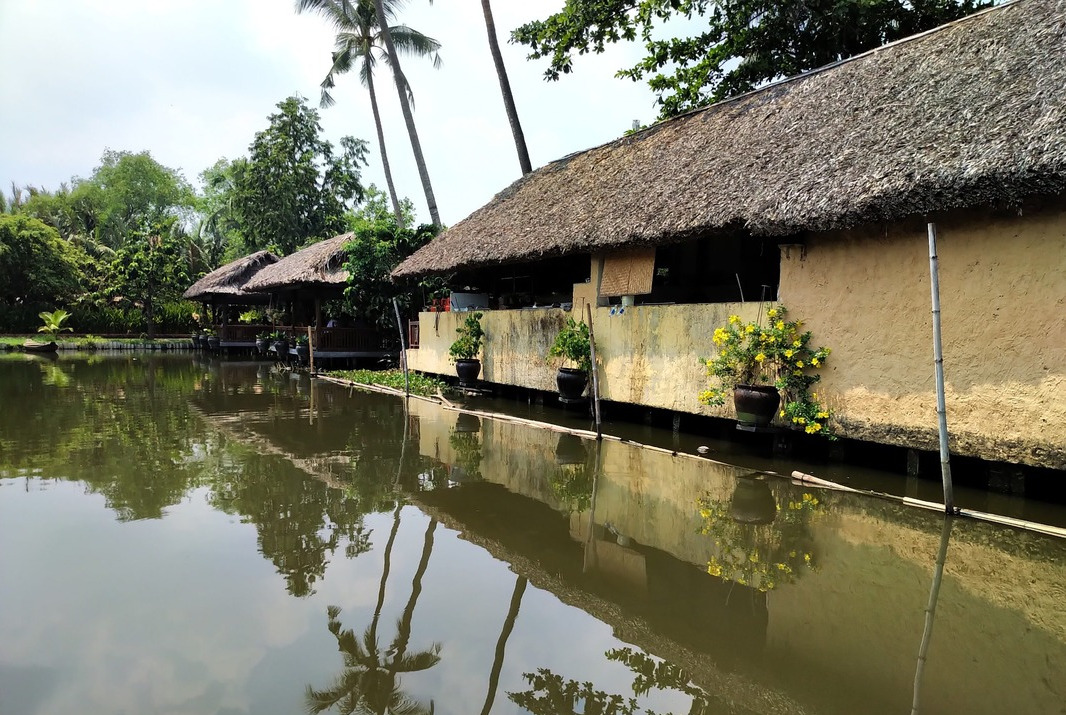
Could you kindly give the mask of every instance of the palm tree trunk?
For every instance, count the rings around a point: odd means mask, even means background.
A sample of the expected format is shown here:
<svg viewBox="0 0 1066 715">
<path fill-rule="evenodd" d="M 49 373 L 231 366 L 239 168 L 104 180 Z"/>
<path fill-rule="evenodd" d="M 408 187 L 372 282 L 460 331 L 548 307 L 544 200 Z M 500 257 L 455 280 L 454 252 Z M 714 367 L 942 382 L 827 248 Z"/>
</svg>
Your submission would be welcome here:
<svg viewBox="0 0 1066 715">
<path fill-rule="evenodd" d="M 504 659 L 506 644 L 515 624 L 523 595 L 527 584 L 527 579 L 523 576 L 518 576 L 516 581 L 509 608 L 496 648 L 493 664 L 489 679 L 489 687 L 482 710 L 480 715 L 488 715 L 493 705 L 496 693 Z"/>
<path fill-rule="evenodd" d="M 425 535 L 422 555 L 412 582 L 412 591 L 399 622 L 397 639 L 394 643 L 394 649 L 393 664 L 402 660 L 411 637 L 411 627 L 414 610 L 422 588 L 422 579 L 427 569 L 434 542 L 434 532 L 437 525 L 437 519 L 431 519 Z"/>
<path fill-rule="evenodd" d="M 366 54 L 367 70 L 367 85 L 371 102 L 371 106 L 376 128 L 384 174 L 398 228 L 404 228 L 404 222 L 395 187 L 387 154 L 383 131 L 372 74 L 369 66 L 371 61 L 369 47 Z"/>
<path fill-rule="evenodd" d="M 391 554 L 400 524 L 400 514 L 402 507 L 402 502 L 398 497 L 394 516 L 394 523 L 384 551 L 384 560 L 376 607 L 374 612 L 370 629 L 372 642 L 376 642 L 377 627 L 384 603 L 387 580 L 391 569 Z"/>
<path fill-rule="evenodd" d="M 490 49 L 500 86 L 506 111 L 511 128 L 523 175 L 530 173 L 532 170 L 527 148 L 515 105 L 507 73 L 499 46 L 490 4 L 490 0 L 481 0 Z"/>
<path fill-rule="evenodd" d="M 405 122 L 409 135 L 416 163 L 426 198 L 432 222 L 437 225 L 442 225 L 440 219 L 427 168 L 425 162 L 408 98 L 404 87 L 405 81 L 398 56 L 388 27 L 387 16 L 384 9 L 382 0 L 375 0 L 376 15 L 381 35 L 385 43 Z"/>
</svg>

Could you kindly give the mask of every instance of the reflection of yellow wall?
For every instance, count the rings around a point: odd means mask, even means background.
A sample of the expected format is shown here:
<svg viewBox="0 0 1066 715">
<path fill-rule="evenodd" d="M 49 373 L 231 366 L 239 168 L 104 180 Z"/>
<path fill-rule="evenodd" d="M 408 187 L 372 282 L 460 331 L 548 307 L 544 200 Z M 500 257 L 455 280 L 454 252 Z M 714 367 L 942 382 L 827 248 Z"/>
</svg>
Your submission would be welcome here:
<svg viewBox="0 0 1066 715">
<path fill-rule="evenodd" d="M 954 453 L 1066 469 L 1066 362 L 1062 357 L 1066 332 L 1066 210 L 1046 209 L 1019 215 L 957 214 L 938 220 L 942 307 L 949 429 Z M 919 221 L 811 235 L 804 250 L 790 248 L 782 257 L 780 295 L 792 314 L 815 333 L 814 342 L 834 349 L 817 392 L 835 409 L 841 433 L 848 437 L 934 450 L 937 440 L 932 358 L 928 250 L 925 225 Z M 703 408 L 696 397 L 708 382 L 698 358 L 711 354 L 710 334 L 734 312 L 746 320 L 757 317 L 758 303 L 628 307 L 621 316 L 599 307 L 594 317 L 603 399 L 680 411 L 729 416 L 731 408 Z M 567 313 L 550 309 L 523 311 L 486 311 L 483 323 L 487 334 L 482 378 L 486 381 L 554 391 L 554 370 L 543 358 Z M 455 374 L 447 353 L 462 313 L 422 313 L 420 349 L 410 351 L 410 367 L 427 373 Z"/>
</svg>

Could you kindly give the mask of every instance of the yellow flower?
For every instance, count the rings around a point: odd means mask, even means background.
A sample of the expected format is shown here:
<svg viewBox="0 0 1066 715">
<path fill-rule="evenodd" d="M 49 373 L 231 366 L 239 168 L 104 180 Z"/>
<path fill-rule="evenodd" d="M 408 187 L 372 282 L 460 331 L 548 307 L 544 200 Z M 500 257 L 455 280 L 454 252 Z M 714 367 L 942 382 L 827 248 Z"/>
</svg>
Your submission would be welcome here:
<svg viewBox="0 0 1066 715">
<path fill-rule="evenodd" d="M 774 326 L 777 330 L 781 330 L 785 328 L 785 323 L 782 321 L 777 321 Z"/>
<path fill-rule="evenodd" d="M 761 363 L 766 359 L 766 355 L 764 353 L 760 352 L 754 357 L 754 361 Z"/>
<path fill-rule="evenodd" d="M 779 414 L 780 417 L 784 417 L 785 415 L 785 413 L 783 409 Z"/>
<path fill-rule="evenodd" d="M 802 360 L 798 361 L 797 360 L 796 366 L 799 368 L 803 368 L 804 366 L 804 364 Z"/>
<path fill-rule="evenodd" d="M 755 331 L 755 326 L 752 324 L 748 324 L 745 329 L 746 334 L 751 334 Z"/>
<path fill-rule="evenodd" d="M 730 324 L 739 324 L 741 321 L 740 317 L 736 315 L 730 315 L 728 320 Z"/>
<path fill-rule="evenodd" d="M 812 366 L 817 367 L 821 366 L 820 365 L 818 358 L 812 358 L 811 362 Z"/>
<path fill-rule="evenodd" d="M 768 317 L 773 318 L 777 316 L 778 314 L 778 310 L 774 308 L 770 308 L 767 313 Z"/>
<path fill-rule="evenodd" d="M 830 415 L 829 415 L 828 411 L 822 411 L 817 413 L 817 418 L 820 419 L 828 419 Z"/>
<path fill-rule="evenodd" d="M 714 332 L 712 340 L 716 344 L 722 344 L 728 340 L 729 335 L 727 331 L 719 326 Z"/>
<path fill-rule="evenodd" d="M 802 344 L 800 340 L 795 340 L 793 343 L 793 347 L 796 348 L 800 348 Z"/>
<path fill-rule="evenodd" d="M 786 349 L 788 350 L 785 350 L 784 354 L 786 358 L 791 358 L 795 352 L 791 349 Z"/>
<path fill-rule="evenodd" d="M 805 429 L 806 433 L 811 434 L 818 433 L 822 428 L 822 424 L 815 422 L 811 422 Z"/>
</svg>

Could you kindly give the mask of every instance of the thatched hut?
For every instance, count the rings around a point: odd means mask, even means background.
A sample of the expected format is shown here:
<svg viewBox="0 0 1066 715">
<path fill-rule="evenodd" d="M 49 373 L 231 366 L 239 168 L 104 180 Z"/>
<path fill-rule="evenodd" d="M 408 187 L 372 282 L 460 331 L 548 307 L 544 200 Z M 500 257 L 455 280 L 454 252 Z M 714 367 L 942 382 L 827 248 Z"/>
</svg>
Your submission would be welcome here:
<svg viewBox="0 0 1066 715">
<path fill-rule="evenodd" d="M 269 295 L 274 306 L 285 306 L 285 311 L 291 318 L 287 325 L 277 327 L 296 336 L 306 335 L 308 326 L 312 326 L 312 347 L 322 359 L 385 357 L 397 353 L 389 345 L 389 338 L 368 327 L 331 325 L 332 321 L 323 316 L 322 305 L 324 301 L 342 299 L 349 275 L 345 265 L 347 257 L 346 246 L 353 238 L 353 233 L 346 233 L 310 245 L 283 258 L 256 274 L 245 287 L 249 290 Z"/>
<path fill-rule="evenodd" d="M 230 325 L 229 306 L 253 306 L 267 304 L 270 296 L 247 290 L 247 283 L 259 272 L 278 261 L 278 257 L 267 251 L 258 251 L 217 268 L 198 280 L 183 293 L 183 298 L 204 304 L 205 310 L 209 305 L 216 317 L 217 327 L 223 347 L 250 347 L 254 345 L 255 335 L 263 329 L 264 325 Z"/>
<path fill-rule="evenodd" d="M 554 376 L 541 357 L 567 310 L 594 306 L 604 398 L 683 412 L 730 416 L 699 405 L 697 397 L 706 380 L 697 356 L 711 354 L 710 334 L 732 314 L 755 318 L 761 301 L 782 300 L 834 353 L 819 387 L 843 435 L 924 450 L 936 447 L 936 421 L 930 418 L 931 377 L 926 219 L 939 225 L 949 418 L 954 452 L 989 459 L 1066 469 L 1066 371 L 1057 337 L 1066 334 L 1066 61 L 1066 4 L 1061 0 L 1017 0 L 827 67 L 776 83 L 549 164 L 519 180 L 401 264 L 394 277 L 451 274 L 455 283 L 489 294 L 493 308 L 559 306 L 557 310 L 487 312 L 484 378 L 494 382 L 551 390 Z M 436 331 L 410 354 L 412 368 L 450 374 L 447 355 L 454 319 L 432 315 Z"/>
</svg>

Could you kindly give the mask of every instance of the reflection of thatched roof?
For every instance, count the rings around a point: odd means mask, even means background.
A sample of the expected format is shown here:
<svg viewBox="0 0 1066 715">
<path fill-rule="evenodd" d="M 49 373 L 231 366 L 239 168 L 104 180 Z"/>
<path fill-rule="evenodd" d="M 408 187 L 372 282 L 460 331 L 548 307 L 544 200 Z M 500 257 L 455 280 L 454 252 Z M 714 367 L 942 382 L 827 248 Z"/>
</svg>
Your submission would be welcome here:
<svg viewBox="0 0 1066 715">
<path fill-rule="evenodd" d="M 275 255 L 266 251 L 259 251 L 217 268 L 197 281 L 184 292 L 183 297 L 190 300 L 202 300 L 214 297 L 243 297 L 247 295 L 245 287 L 249 280 L 265 267 L 279 261 Z"/>
<path fill-rule="evenodd" d="M 287 256 L 257 274 L 247 285 L 248 290 L 267 292 L 281 288 L 293 288 L 307 286 L 335 286 L 344 285 L 348 278 L 348 272 L 344 268 L 346 257 L 344 245 L 352 240 L 353 234 L 347 233 L 311 245 Z"/>
<path fill-rule="evenodd" d="M 407 259 L 393 274 L 398 277 L 633 245 L 663 244 L 698 235 L 744 231 L 754 235 L 784 235 L 807 230 L 825 230 L 955 208 L 1012 203 L 1030 196 L 1060 194 L 1066 188 L 1066 5 L 1062 0 L 1018 0 L 814 72 L 688 114 L 602 146 L 555 161 L 517 181 L 483 207 Z"/>
</svg>

